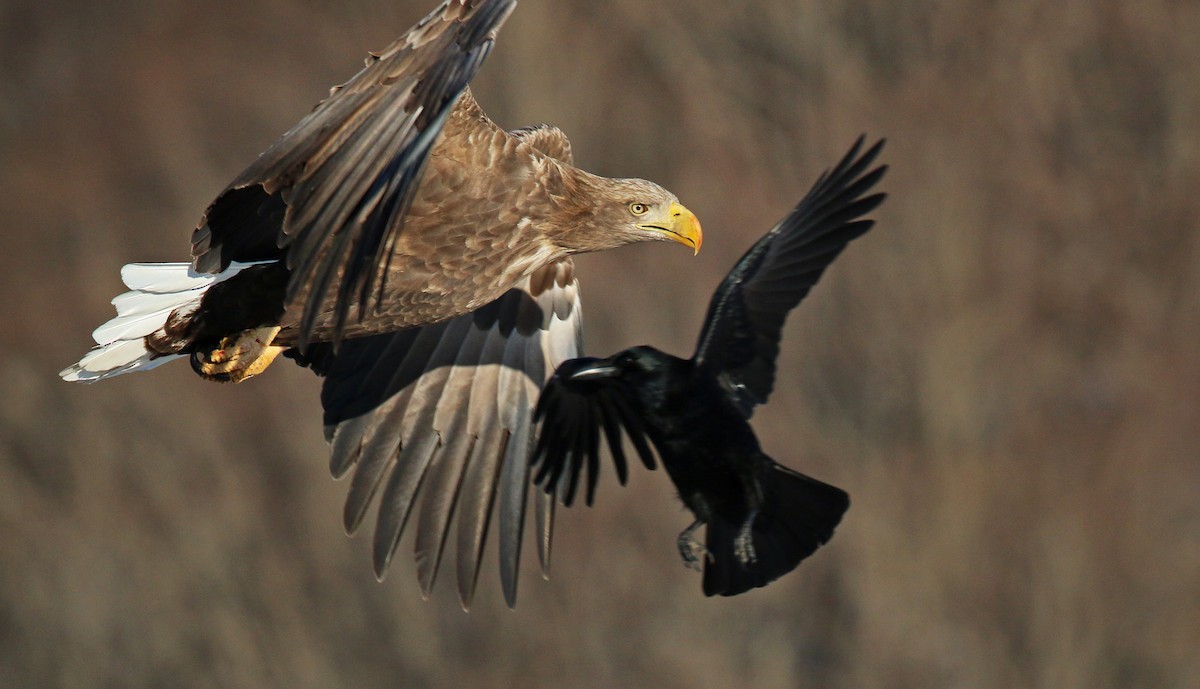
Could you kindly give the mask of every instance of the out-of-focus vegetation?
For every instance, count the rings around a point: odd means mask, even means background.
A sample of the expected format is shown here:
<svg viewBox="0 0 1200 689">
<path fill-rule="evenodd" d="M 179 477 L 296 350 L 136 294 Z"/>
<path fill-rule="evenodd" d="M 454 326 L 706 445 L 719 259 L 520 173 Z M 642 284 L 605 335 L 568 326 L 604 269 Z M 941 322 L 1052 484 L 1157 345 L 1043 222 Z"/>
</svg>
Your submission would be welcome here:
<svg viewBox="0 0 1200 689">
<path fill-rule="evenodd" d="M 368 538 L 345 539 L 338 521 L 345 486 L 328 479 L 315 377 L 286 363 L 239 387 L 204 383 L 181 364 L 88 387 L 63 384 L 54 374 L 87 350 L 89 329 L 108 318 L 123 262 L 185 259 L 190 228 L 223 185 L 326 92 L 433 6 L 433 0 L 130 2 L 11 0 L 0 6 L 0 290 L 0 685 L 39 687 L 493 687 L 1154 687 L 1192 687 L 1200 673 L 1200 335 L 1200 5 L 1181 1 L 983 2 L 620 0 L 574 3 L 522 0 L 476 84 L 479 98 L 503 126 L 553 122 L 571 135 L 580 164 L 604 174 L 652 178 L 675 191 L 705 222 L 705 250 L 697 259 L 667 245 L 634 247 L 581 260 L 593 354 L 644 342 L 688 353 L 715 283 L 741 251 L 788 209 L 860 132 L 888 137 L 888 199 L 873 233 L 851 246 L 789 323 L 775 399 L 754 420 L 765 449 L 780 461 L 850 490 L 854 504 L 831 544 L 777 584 L 732 600 L 703 599 L 698 577 L 678 563 L 673 538 L 688 521 L 661 473 L 636 473 L 629 489 L 603 484 L 597 508 L 562 511 L 552 581 L 541 582 L 529 554 L 517 611 L 504 610 L 492 558 L 471 614 L 460 612 L 448 581 L 422 603 L 409 559 L 399 557 L 383 585 L 371 577 Z"/>
</svg>

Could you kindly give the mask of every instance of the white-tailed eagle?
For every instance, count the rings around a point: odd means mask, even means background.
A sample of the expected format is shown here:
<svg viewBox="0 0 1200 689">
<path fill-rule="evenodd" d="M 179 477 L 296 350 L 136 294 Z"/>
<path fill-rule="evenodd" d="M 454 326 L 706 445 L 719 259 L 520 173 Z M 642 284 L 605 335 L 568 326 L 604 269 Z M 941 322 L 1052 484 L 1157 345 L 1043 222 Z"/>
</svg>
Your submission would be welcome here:
<svg viewBox="0 0 1200 689">
<path fill-rule="evenodd" d="M 422 590 L 431 590 L 455 518 L 459 594 L 465 607 L 473 596 L 483 544 L 493 510 L 499 514 L 500 566 L 506 600 L 514 604 L 526 500 L 530 422 L 539 388 L 559 363 L 579 354 L 580 310 L 571 255 L 651 240 L 675 240 L 698 252 L 702 239 L 699 221 L 668 190 L 645 180 L 603 178 L 573 166 L 570 144 L 560 130 L 546 125 L 505 132 L 487 117 L 467 89 L 516 0 L 447 0 L 301 119 L 216 197 L 192 235 L 191 264 L 129 264 L 121 272 L 129 291 L 113 300 L 119 315 L 94 331 L 97 347 L 61 374 L 66 380 L 91 382 L 186 356 L 200 376 L 233 383 L 258 374 L 283 352 L 325 375 L 322 399 L 335 476 L 356 467 L 345 512 L 346 530 L 355 531 L 374 496 L 379 494 L 374 569 L 382 577 L 410 515 L 417 514 L 416 555 Z M 546 567 L 553 513 L 549 498 L 537 501 L 539 553 Z"/>
</svg>

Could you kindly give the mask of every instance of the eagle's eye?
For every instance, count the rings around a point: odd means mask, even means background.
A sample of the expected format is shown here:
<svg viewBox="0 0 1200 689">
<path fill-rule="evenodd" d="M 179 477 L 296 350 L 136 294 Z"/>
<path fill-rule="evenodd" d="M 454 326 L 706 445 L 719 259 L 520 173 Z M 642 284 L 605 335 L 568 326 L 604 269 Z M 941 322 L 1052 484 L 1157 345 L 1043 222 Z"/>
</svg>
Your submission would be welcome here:
<svg viewBox="0 0 1200 689">
<path fill-rule="evenodd" d="M 636 202 L 629 205 L 629 210 L 633 215 L 638 216 L 645 214 L 649 210 L 649 206 L 643 203 Z"/>
</svg>

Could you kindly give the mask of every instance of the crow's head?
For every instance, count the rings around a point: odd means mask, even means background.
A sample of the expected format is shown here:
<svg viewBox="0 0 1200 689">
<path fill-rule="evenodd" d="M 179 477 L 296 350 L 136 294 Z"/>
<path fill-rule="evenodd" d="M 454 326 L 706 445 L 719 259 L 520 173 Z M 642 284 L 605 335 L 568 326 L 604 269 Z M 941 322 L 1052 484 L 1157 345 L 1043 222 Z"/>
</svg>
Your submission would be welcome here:
<svg viewBox="0 0 1200 689">
<path fill-rule="evenodd" d="M 650 346 L 639 346 L 624 350 L 610 357 L 602 359 L 589 358 L 577 359 L 566 363 L 558 370 L 558 375 L 568 380 L 579 382 L 612 378 L 619 378 L 626 382 L 635 384 L 648 378 L 653 378 L 666 373 L 677 359 Z"/>
</svg>

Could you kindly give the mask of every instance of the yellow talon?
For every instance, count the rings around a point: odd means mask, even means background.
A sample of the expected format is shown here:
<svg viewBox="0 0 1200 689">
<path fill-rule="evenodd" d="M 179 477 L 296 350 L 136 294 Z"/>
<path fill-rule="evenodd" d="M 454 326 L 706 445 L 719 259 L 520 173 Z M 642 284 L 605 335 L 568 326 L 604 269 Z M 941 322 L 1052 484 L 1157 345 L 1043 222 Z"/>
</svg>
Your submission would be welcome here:
<svg viewBox="0 0 1200 689">
<path fill-rule="evenodd" d="M 235 336 L 229 336 L 223 339 L 218 348 L 206 353 L 194 353 L 192 360 L 194 370 L 204 378 L 220 382 L 236 383 L 258 374 L 265 370 L 286 347 L 273 345 L 271 343 L 280 330 L 280 326 L 267 326 L 241 332 Z"/>
</svg>

